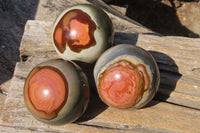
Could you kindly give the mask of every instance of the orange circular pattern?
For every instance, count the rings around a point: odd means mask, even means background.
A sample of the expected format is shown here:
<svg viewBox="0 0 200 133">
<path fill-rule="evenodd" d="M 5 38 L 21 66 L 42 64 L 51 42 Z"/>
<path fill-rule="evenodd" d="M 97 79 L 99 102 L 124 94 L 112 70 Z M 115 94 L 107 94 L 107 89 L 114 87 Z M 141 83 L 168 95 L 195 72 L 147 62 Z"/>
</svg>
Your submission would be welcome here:
<svg viewBox="0 0 200 133">
<path fill-rule="evenodd" d="M 25 96 L 26 97 L 28 98 L 26 102 L 29 108 L 34 114 L 40 118 L 45 119 L 51 119 L 55 118 L 66 102 L 68 95 L 68 86 L 67 81 L 62 73 L 56 68 L 48 66 L 44 66 L 46 67 L 41 67 L 36 68 L 30 75 L 30 76 L 26 82 L 25 87 L 27 83 L 27 88 L 25 88 L 25 90 L 27 89 Z"/>
<path fill-rule="evenodd" d="M 104 102 L 111 106 L 118 108 L 128 108 L 136 104 L 141 98 L 144 92 L 145 82 L 144 76 L 143 72 L 142 72 L 138 70 L 138 66 L 134 65 L 129 62 L 124 60 L 121 60 L 111 65 L 100 75 L 98 89 L 100 96 Z M 150 79 L 145 79 L 148 80 Z"/>
<path fill-rule="evenodd" d="M 67 44 L 71 50 L 75 52 L 79 52 L 83 49 L 85 49 L 95 45 L 96 43 L 94 36 L 94 32 L 96 29 L 96 25 L 89 15 L 81 10 L 79 9 L 75 9 L 68 11 L 59 21 L 55 28 L 53 36 L 54 42 L 56 46 L 60 53 L 64 53 Z"/>
</svg>

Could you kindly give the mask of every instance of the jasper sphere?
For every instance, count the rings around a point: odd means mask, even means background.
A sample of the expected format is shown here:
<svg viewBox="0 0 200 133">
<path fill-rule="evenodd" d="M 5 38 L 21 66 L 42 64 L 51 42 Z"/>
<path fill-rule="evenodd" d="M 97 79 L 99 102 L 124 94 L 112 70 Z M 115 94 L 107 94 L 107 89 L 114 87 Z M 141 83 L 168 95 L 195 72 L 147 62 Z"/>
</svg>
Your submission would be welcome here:
<svg viewBox="0 0 200 133">
<path fill-rule="evenodd" d="M 79 5 L 71 6 L 69 7 L 60 14 L 55 21 L 53 26 L 52 33 L 52 39 L 53 45 L 61 58 L 69 60 L 76 60 L 85 62 L 89 63 L 93 63 L 101 54 L 104 51 L 113 43 L 114 35 L 113 26 L 111 21 L 108 15 L 101 9 L 93 5 L 87 4 L 77 4 Z"/>
<path fill-rule="evenodd" d="M 69 61 L 65 61 L 61 59 L 54 59 L 42 63 L 36 66 L 29 74 L 25 82 L 24 89 L 24 100 L 26 105 L 28 109 L 33 115 L 37 119 L 48 124 L 55 124 L 57 125 L 72 122 L 79 118 L 83 113 L 88 105 L 89 97 L 89 88 L 87 78 L 85 74 L 84 74 L 79 66 L 74 63 Z"/>
<path fill-rule="evenodd" d="M 159 86 L 160 80 L 159 70 L 156 62 L 151 54 L 145 50 L 139 47 L 133 45 L 127 44 L 120 44 L 109 49 L 102 54 L 95 65 L 94 72 L 94 76 L 99 95 L 102 100 L 108 105 L 113 107 L 122 109 L 133 108 L 140 108 L 144 106 L 151 101 L 157 91 Z"/>
</svg>

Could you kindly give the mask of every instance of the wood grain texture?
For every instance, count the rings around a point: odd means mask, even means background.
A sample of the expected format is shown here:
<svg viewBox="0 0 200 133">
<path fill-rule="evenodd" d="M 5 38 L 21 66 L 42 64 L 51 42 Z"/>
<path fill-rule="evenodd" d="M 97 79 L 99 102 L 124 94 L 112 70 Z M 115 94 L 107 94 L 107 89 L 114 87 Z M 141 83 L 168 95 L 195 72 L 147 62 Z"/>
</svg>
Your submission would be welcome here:
<svg viewBox="0 0 200 133">
<path fill-rule="evenodd" d="M 200 39 L 192 39 L 188 38 L 180 37 L 159 36 L 155 34 L 151 35 L 143 33 L 138 33 L 134 31 L 118 30 L 116 29 L 114 44 L 115 45 L 123 43 L 127 43 L 139 46 L 149 51 L 153 55 L 157 62 L 159 66 L 161 79 L 161 83 L 159 91 L 156 98 L 163 101 L 167 101 L 171 103 L 178 104 L 188 107 L 196 109 L 200 109 L 200 71 L 199 67 L 200 63 L 200 46 Z M 40 21 L 29 21 L 26 26 L 27 32 L 25 32 L 23 38 L 20 49 L 21 57 L 28 56 L 27 59 L 31 62 L 33 58 L 40 57 L 36 63 L 31 63 L 33 66 L 39 63 L 40 58 L 44 58 L 47 60 L 51 58 L 59 58 L 54 49 L 51 43 L 51 32 L 52 22 Z M 39 33 L 35 29 L 40 25 L 41 25 Z"/>
<path fill-rule="evenodd" d="M 113 13 L 112 13 L 114 9 L 108 8 L 107 5 L 102 7 L 104 7 L 111 18 L 113 22 L 115 30 L 115 36 L 114 45 L 122 43 L 128 43 L 139 46 L 149 51 L 155 58 L 159 66 L 161 79 L 161 84 L 158 92 L 153 101 L 144 108 L 139 110 L 119 110 L 105 106 L 100 100 L 96 93 L 95 88 L 91 88 L 92 96 L 88 107 L 85 114 L 75 123 L 58 126 L 47 125 L 40 122 L 33 118 L 26 108 L 23 99 L 23 87 L 26 77 L 30 71 L 35 65 L 47 60 L 60 57 L 56 53 L 51 43 L 51 30 L 53 22 L 41 21 L 36 20 L 27 22 L 21 44 L 20 50 L 21 62 L 17 63 L 11 85 L 8 91 L 9 95 L 7 96 L 0 120 L 0 132 L 70 132 L 91 133 L 102 132 L 109 133 L 114 132 L 118 133 L 125 132 L 188 132 L 200 132 L 199 128 L 200 126 L 200 66 L 200 39 L 193 39 L 181 37 L 164 36 L 160 36 L 155 33 L 136 24 Z M 96 4 L 101 4 L 101 2 L 97 0 Z"/>
<path fill-rule="evenodd" d="M 163 132 L 163 131 L 167 132 L 172 131 L 181 132 L 185 131 L 192 132 L 198 132 L 200 124 L 199 120 L 200 118 L 200 113 L 198 110 L 190 109 L 183 107 L 178 106 L 163 102 L 156 101 L 152 101 L 147 107 L 139 110 L 119 110 L 112 108 L 108 108 L 101 113 L 97 116 L 95 118 L 84 121 L 78 123 L 68 124 L 61 126 L 50 126 L 42 123 L 33 118 L 25 106 L 23 99 L 23 85 L 25 78 L 16 74 L 12 80 L 12 94 L 10 91 L 6 102 L 0 124 L 9 127 L 16 127 L 21 130 L 46 131 L 51 132 L 55 131 L 60 132 L 60 131 L 73 132 L 79 132 L 83 133 L 86 132 L 90 133 L 95 132 L 118 132 L 120 133 L 125 131 L 130 132 L 136 131 L 143 132 Z M 93 111 L 97 108 L 93 102 Z M 17 66 L 18 68 L 20 63 L 18 63 Z M 27 67 L 30 65 L 28 63 Z M 86 115 L 91 115 L 90 113 Z"/>
</svg>

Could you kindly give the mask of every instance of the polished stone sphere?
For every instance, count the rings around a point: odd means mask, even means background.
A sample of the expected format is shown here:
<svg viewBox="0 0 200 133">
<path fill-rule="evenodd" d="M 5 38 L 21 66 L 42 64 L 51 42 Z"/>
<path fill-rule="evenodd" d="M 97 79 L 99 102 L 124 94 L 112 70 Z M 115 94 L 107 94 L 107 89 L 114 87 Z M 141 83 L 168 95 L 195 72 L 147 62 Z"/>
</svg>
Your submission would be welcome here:
<svg viewBox="0 0 200 133">
<path fill-rule="evenodd" d="M 95 66 L 94 71 L 94 75 L 96 84 L 100 98 L 108 105 L 112 107 L 123 109 L 134 108 L 140 108 L 144 106 L 151 101 L 157 91 L 159 86 L 160 80 L 159 70 L 156 62 L 149 52 L 143 49 L 133 45 L 127 44 L 120 44 L 109 49 L 102 54 L 98 60 Z"/>
<path fill-rule="evenodd" d="M 55 48 L 60 57 L 64 59 L 71 60 L 76 60 L 85 62 L 90 63 L 92 63 L 97 60 L 97 59 L 101 54 L 103 52 L 113 43 L 114 35 L 113 26 L 111 21 L 107 14 L 101 9 L 93 5 L 85 4 L 77 4 L 79 5 L 71 6 L 62 12 L 57 18 L 54 23 L 52 31 L 52 39 L 53 45 Z"/>
<path fill-rule="evenodd" d="M 73 62 L 65 61 L 61 59 L 53 59 L 55 60 L 50 60 L 42 63 L 38 65 L 31 71 L 27 77 L 24 87 L 24 100 L 28 109 L 33 115 L 35 117 L 39 120 L 46 123 L 51 124 L 62 124 L 72 122 L 79 118 L 85 110 L 88 104 L 89 98 L 89 88 L 87 79 L 86 75 L 82 72 L 81 68 L 74 63 Z"/>
</svg>

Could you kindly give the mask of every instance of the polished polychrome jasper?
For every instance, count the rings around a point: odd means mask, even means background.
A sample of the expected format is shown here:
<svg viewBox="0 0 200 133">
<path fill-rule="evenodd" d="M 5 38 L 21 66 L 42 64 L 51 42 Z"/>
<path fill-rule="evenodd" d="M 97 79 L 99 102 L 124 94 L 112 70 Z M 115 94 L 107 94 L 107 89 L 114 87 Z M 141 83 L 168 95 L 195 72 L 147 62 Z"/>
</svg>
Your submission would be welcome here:
<svg viewBox="0 0 200 133">
<path fill-rule="evenodd" d="M 52 31 L 52 39 L 53 45 L 55 48 L 57 52 L 63 59 L 72 60 L 77 60 L 85 62 L 90 63 L 94 62 L 100 55 L 100 54 L 112 44 L 114 36 L 113 26 L 111 21 L 107 14 L 104 11 L 97 7 L 93 5 L 85 4 L 80 4 L 78 5 L 72 6 L 63 11 L 58 17 L 54 23 Z"/>
<path fill-rule="evenodd" d="M 151 54 L 143 49 L 133 45 L 127 44 L 120 44 L 109 49 L 102 54 L 98 60 L 95 66 L 94 71 L 94 75 L 96 84 L 100 98 L 108 105 L 112 107 L 123 109 L 132 108 L 140 108 L 144 106 L 151 101 L 158 89 L 160 81 L 159 69 L 154 59 Z"/>
<path fill-rule="evenodd" d="M 38 65 L 31 71 L 27 77 L 24 87 L 24 100 L 30 112 L 39 120 L 46 123 L 51 124 L 62 124 L 72 122 L 79 118 L 85 110 L 88 104 L 89 98 L 89 88 L 87 79 L 86 75 L 82 72 L 81 68 L 74 63 L 73 62 L 65 61 L 61 59 L 53 59 L 55 60 L 50 60 L 42 63 Z"/>
</svg>

